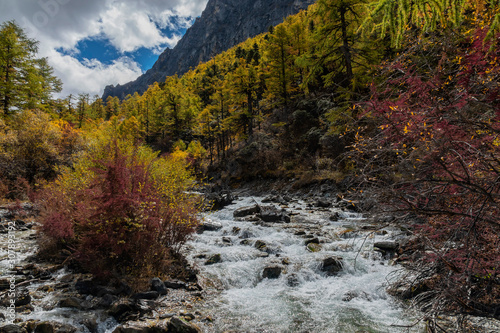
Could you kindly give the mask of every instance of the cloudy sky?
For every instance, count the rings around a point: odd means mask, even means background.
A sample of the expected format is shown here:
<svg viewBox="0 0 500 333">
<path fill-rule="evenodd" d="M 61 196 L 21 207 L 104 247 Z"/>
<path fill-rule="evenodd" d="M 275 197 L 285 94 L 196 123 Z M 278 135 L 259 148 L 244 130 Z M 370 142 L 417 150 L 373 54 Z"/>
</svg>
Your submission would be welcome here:
<svg viewBox="0 0 500 333">
<path fill-rule="evenodd" d="M 57 97 L 64 97 L 70 94 L 86 93 L 101 95 L 105 86 L 109 84 L 125 83 L 135 79 L 152 66 L 162 51 L 167 47 L 173 47 L 192 23 L 196 17 L 200 16 L 208 0 L 0 0 L 0 22 L 14 20 L 25 30 L 29 37 L 39 41 L 39 57 L 47 57 L 57 76 L 63 81 L 63 92 Z"/>
</svg>

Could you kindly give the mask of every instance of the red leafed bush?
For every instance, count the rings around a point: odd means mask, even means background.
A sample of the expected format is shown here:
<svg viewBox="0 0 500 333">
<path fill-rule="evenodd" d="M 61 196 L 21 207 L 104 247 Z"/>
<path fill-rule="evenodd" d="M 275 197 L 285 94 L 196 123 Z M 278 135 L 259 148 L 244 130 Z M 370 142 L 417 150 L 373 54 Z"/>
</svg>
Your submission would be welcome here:
<svg viewBox="0 0 500 333">
<path fill-rule="evenodd" d="M 429 58 L 428 53 L 416 54 L 417 47 L 386 67 L 387 82 L 373 89 L 371 102 L 362 104 L 364 120 L 372 130 L 369 136 L 358 133 L 357 151 L 352 157 L 358 162 L 359 170 L 366 180 L 381 187 L 387 195 L 384 199 L 393 210 L 417 215 L 422 222 L 417 227 L 413 247 L 420 254 L 413 267 L 432 289 L 433 297 L 420 297 L 427 302 L 432 301 L 426 308 L 494 316 L 500 294 L 500 152 L 500 52 L 484 39 L 487 28 L 477 30 L 465 49 L 459 52 L 445 43 L 419 46 L 424 51 L 433 47 L 441 48 L 435 59 Z"/>
<path fill-rule="evenodd" d="M 83 187 L 71 193 L 66 192 L 66 187 L 55 184 L 46 189 L 40 196 L 39 202 L 44 206 L 42 217 L 42 232 L 53 241 L 70 249 L 75 259 L 85 268 L 99 276 L 130 274 L 140 274 L 141 270 L 153 267 L 161 270 L 167 264 L 171 254 L 177 251 L 194 230 L 196 222 L 194 206 L 187 201 L 171 202 L 163 194 L 151 174 L 153 166 L 133 154 L 127 154 L 115 143 L 112 159 L 96 161 L 91 169 L 92 179 Z"/>
</svg>

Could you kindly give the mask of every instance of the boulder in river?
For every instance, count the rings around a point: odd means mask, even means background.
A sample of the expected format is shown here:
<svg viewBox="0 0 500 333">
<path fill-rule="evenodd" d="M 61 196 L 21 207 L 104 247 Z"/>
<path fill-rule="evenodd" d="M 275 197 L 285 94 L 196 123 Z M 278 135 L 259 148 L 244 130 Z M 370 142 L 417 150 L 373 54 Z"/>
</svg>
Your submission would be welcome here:
<svg viewBox="0 0 500 333">
<path fill-rule="evenodd" d="M 170 319 L 170 320 L 167 326 L 168 330 L 169 333 L 201 333 L 201 329 L 197 326 L 175 316 Z"/>
<path fill-rule="evenodd" d="M 108 314 L 115 318 L 119 322 L 124 322 L 137 319 L 140 315 L 141 309 L 136 303 L 128 299 L 123 299 L 125 300 L 120 300 L 114 303 L 108 311 Z"/>
<path fill-rule="evenodd" d="M 286 222 L 286 223 L 290 222 L 290 218 L 286 212 L 286 211 L 277 208 L 273 206 L 261 206 L 258 215 L 264 222 L 271 222 L 275 223 L 280 222 Z"/>
<path fill-rule="evenodd" d="M 153 325 L 145 323 L 137 322 L 129 322 L 116 327 L 113 331 L 113 333 L 166 333 L 171 332 L 167 328 L 163 323 L 153 324 Z"/>
<path fill-rule="evenodd" d="M 244 207 L 239 208 L 234 211 L 233 213 L 233 217 L 237 218 L 240 217 L 244 217 L 260 213 L 261 208 L 259 205 L 255 204 L 255 205 Z"/>
<path fill-rule="evenodd" d="M 234 197 L 229 191 L 218 191 L 220 192 L 206 193 L 205 196 L 205 200 L 207 204 L 206 205 L 209 210 L 219 210 L 223 208 L 228 205 L 232 204 L 235 198 Z"/>
<path fill-rule="evenodd" d="M 317 252 L 321 251 L 321 245 L 318 243 L 310 243 L 306 245 L 308 252 Z"/>
<path fill-rule="evenodd" d="M 215 255 L 210 256 L 206 262 L 205 261 L 205 265 L 210 265 L 214 264 L 219 263 L 222 261 L 221 256 L 220 254 L 213 254 Z"/>
<path fill-rule="evenodd" d="M 306 246 L 312 243 L 319 244 L 320 242 L 318 238 L 316 237 L 308 239 L 305 242 L 305 244 Z"/>
<path fill-rule="evenodd" d="M 335 256 L 333 256 L 327 258 L 323 260 L 321 267 L 322 271 L 327 273 L 328 276 L 332 276 L 338 274 L 343 268 L 343 258 Z"/>
<path fill-rule="evenodd" d="M 267 266 L 269 267 L 265 267 L 263 271 L 263 278 L 273 279 L 277 279 L 281 275 L 282 269 L 282 267 L 280 266 Z"/>
<path fill-rule="evenodd" d="M 159 297 L 159 293 L 156 291 L 147 291 L 143 292 L 139 292 L 132 295 L 132 298 L 135 299 L 153 300 L 158 298 Z"/>
<path fill-rule="evenodd" d="M 222 229 L 222 224 L 218 222 L 216 222 L 209 220 L 204 220 L 206 221 L 202 221 L 198 226 L 197 231 L 199 234 L 204 232 L 205 231 L 217 231 L 221 229 Z"/>
<path fill-rule="evenodd" d="M 390 241 L 383 241 L 379 242 L 376 242 L 373 247 L 385 253 L 386 252 L 392 252 L 396 251 L 399 247 L 399 243 L 398 242 Z"/>
<path fill-rule="evenodd" d="M 151 281 L 151 290 L 154 291 L 158 292 L 159 295 L 166 295 L 168 291 L 164 283 L 161 279 L 157 278 L 153 278 Z"/>
<path fill-rule="evenodd" d="M 18 291 L 16 296 L 15 305 L 17 307 L 24 306 L 30 304 L 32 299 L 30 294 L 28 290 L 26 289 L 22 289 Z"/>
<path fill-rule="evenodd" d="M 0 327 L 0 333 L 26 333 L 27 331 L 23 328 L 17 325 L 13 324 L 10 324 Z"/>
<path fill-rule="evenodd" d="M 165 286 L 170 289 L 183 289 L 187 288 L 187 284 L 184 282 L 177 280 L 166 280 L 168 281 L 164 281 Z"/>
<path fill-rule="evenodd" d="M 75 297 L 67 297 L 60 300 L 59 305 L 59 307 L 65 308 L 69 308 L 82 309 L 81 300 Z"/>
<path fill-rule="evenodd" d="M 59 322 L 48 321 L 44 321 L 36 324 L 36 326 L 34 330 L 34 333 L 70 333 L 78 332 L 76 328 L 68 324 L 59 323 Z"/>
</svg>

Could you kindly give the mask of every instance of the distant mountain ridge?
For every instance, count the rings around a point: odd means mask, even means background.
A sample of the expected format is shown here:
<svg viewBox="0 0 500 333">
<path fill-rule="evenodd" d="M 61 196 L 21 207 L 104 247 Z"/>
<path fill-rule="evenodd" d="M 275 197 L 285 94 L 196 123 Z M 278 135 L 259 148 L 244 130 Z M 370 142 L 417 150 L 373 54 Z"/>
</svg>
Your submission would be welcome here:
<svg viewBox="0 0 500 333">
<path fill-rule="evenodd" d="M 181 75 L 195 67 L 201 62 L 206 62 L 212 57 L 248 39 L 268 30 L 270 26 L 274 26 L 284 21 L 287 16 L 294 14 L 314 3 L 316 0 L 209 0 L 207 6 L 201 15 L 189 29 L 173 49 L 166 49 L 160 56 L 151 69 L 134 81 L 122 85 L 108 86 L 104 89 L 103 100 L 110 96 L 116 96 L 123 100 L 128 94 L 141 93 L 146 91 L 151 83 L 164 81 L 166 77 L 176 74 Z"/>
</svg>

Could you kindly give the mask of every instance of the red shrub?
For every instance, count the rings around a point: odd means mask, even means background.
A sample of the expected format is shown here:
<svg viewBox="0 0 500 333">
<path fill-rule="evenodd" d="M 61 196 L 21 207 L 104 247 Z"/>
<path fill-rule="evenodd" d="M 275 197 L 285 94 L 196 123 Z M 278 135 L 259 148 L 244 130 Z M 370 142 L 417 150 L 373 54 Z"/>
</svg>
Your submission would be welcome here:
<svg viewBox="0 0 500 333">
<path fill-rule="evenodd" d="M 45 209 L 42 220 L 44 233 L 56 241 L 69 243 L 74 250 L 74 257 L 87 269 L 100 276 L 137 272 L 146 266 L 155 265 L 159 268 L 163 267 L 172 251 L 177 251 L 193 231 L 196 221 L 192 207 L 187 202 L 179 206 L 171 205 L 161 197 L 149 173 L 149 165 L 139 162 L 132 156 L 127 157 L 115 144 L 114 157 L 108 161 L 98 161 L 93 171 L 95 175 L 88 187 L 71 195 L 69 199 L 64 197 L 62 192 L 47 191 L 43 196 Z"/>
</svg>

